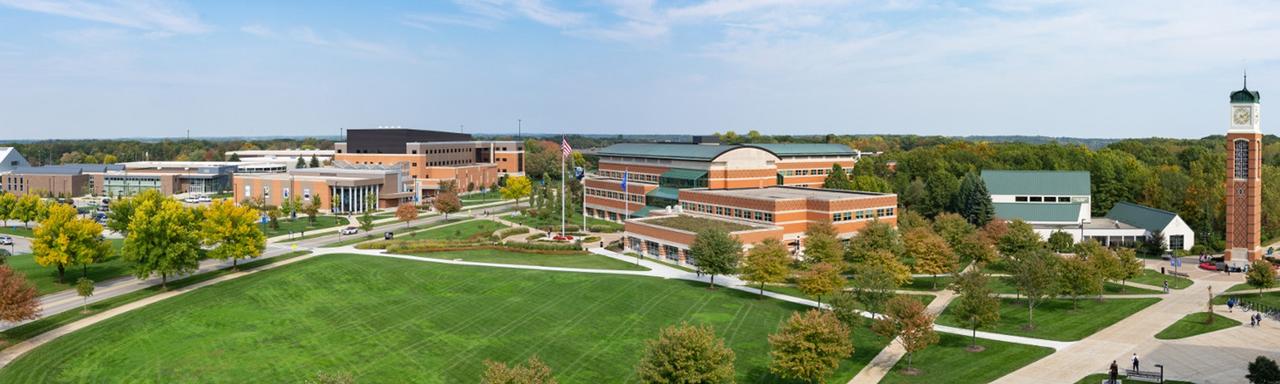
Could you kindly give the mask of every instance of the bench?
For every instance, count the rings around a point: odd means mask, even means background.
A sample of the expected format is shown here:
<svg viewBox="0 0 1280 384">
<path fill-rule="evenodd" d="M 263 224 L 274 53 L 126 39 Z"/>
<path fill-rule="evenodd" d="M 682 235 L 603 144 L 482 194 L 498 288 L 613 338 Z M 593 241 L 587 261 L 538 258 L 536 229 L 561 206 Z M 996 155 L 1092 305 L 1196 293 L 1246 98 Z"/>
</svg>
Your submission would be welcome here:
<svg viewBox="0 0 1280 384">
<path fill-rule="evenodd" d="M 1130 369 L 1125 369 L 1124 372 L 1128 379 L 1159 383 L 1163 383 L 1163 372 L 1153 371 L 1142 371 Z"/>
</svg>

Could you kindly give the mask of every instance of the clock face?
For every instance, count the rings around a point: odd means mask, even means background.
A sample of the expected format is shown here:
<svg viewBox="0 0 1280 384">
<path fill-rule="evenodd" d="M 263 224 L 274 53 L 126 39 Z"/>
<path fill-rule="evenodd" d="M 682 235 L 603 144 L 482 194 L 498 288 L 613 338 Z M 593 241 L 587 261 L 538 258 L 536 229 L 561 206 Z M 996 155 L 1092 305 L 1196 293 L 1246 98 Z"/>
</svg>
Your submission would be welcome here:
<svg viewBox="0 0 1280 384">
<path fill-rule="evenodd" d="M 1250 108 L 1244 107 L 1237 107 L 1233 109 L 1233 124 L 1238 125 L 1245 125 L 1249 124 L 1250 120 L 1251 114 Z"/>
</svg>

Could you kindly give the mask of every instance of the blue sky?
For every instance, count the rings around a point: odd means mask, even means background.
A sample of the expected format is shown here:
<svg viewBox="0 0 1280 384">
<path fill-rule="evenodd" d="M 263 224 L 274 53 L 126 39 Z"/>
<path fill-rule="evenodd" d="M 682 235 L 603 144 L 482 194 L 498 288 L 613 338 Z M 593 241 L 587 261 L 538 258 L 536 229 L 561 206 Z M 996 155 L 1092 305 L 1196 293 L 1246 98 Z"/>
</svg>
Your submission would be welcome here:
<svg viewBox="0 0 1280 384">
<path fill-rule="evenodd" d="M 0 0 L 0 139 L 174 136 L 280 135 L 336 135 L 340 129 L 390 125 L 481 133 L 513 132 L 519 118 L 529 133 L 699 133 L 758 130 L 767 134 L 849 134 L 1038 135 L 1092 137 L 1199 137 L 1226 131 L 1228 92 L 1239 88 L 1241 68 L 1249 67 L 1251 87 L 1269 96 L 1280 87 L 1280 2 L 1132 1 L 1016 1 L 960 2 L 807 0 L 594 0 L 471 0 L 412 2 L 109 1 Z"/>
</svg>

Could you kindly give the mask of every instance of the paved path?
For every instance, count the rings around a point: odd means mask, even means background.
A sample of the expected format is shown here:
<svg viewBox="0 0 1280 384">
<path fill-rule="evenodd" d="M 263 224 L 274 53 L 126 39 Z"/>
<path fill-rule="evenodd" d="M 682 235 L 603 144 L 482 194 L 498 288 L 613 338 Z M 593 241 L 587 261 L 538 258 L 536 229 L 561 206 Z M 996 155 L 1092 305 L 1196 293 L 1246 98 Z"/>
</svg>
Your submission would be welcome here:
<svg viewBox="0 0 1280 384">
<path fill-rule="evenodd" d="M 1060 378 L 1067 381 L 1073 381 L 1090 373 L 1102 373 L 1114 359 L 1125 366 L 1134 352 L 1148 365 L 1164 364 L 1167 378 L 1203 383 L 1238 383 L 1243 381 L 1248 361 L 1259 354 L 1280 358 L 1280 332 L 1267 332 L 1276 329 L 1274 324 L 1266 324 L 1260 329 L 1239 327 L 1180 340 L 1167 341 L 1155 339 L 1154 335 L 1188 314 L 1203 311 L 1209 298 L 1207 288 L 1213 286 L 1215 294 L 1243 280 L 1242 275 L 1206 274 L 1193 274 L 1193 285 L 1183 290 L 1174 290 L 1159 302 L 1047 357 L 1024 367 L 997 380 L 1002 383 L 1043 383 L 1046 378 Z"/>
<path fill-rule="evenodd" d="M 900 344 L 899 339 L 895 338 L 856 375 L 848 382 L 852 384 L 872 384 L 879 383 L 906 354 L 905 348 Z M 936 297 L 926 308 L 926 312 L 935 316 L 941 313 L 954 298 L 956 294 L 948 289 L 937 293 Z"/>
</svg>

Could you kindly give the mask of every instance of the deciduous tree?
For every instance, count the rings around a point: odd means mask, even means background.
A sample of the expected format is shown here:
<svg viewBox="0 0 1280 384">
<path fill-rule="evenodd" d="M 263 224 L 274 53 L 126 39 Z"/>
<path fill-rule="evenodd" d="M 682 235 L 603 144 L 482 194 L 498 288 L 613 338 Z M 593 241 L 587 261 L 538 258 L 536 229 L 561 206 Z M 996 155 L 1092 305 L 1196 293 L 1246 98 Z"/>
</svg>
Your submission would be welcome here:
<svg viewBox="0 0 1280 384">
<path fill-rule="evenodd" d="M 809 265 L 808 268 L 798 273 L 796 280 L 796 287 L 805 294 L 816 297 L 819 304 L 821 303 L 822 296 L 833 294 L 840 291 L 846 284 L 845 278 L 840 273 L 843 269 L 840 265 L 823 262 Z"/>
<path fill-rule="evenodd" d="M 984 236 L 979 233 L 971 233 L 954 246 L 953 250 L 958 258 L 963 261 L 972 261 L 982 263 L 990 263 L 997 260 L 997 256 L 994 245 Z"/>
<path fill-rule="evenodd" d="M 108 214 L 107 228 L 122 235 L 127 236 L 129 226 L 133 217 L 136 207 L 142 203 L 148 201 L 158 204 L 165 198 L 156 190 L 147 189 L 131 197 L 118 198 L 110 204 L 110 210 Z"/>
<path fill-rule="evenodd" d="M 690 246 L 690 255 L 694 257 L 699 269 L 710 276 L 710 282 L 709 289 L 715 289 L 714 282 L 715 275 L 726 275 L 735 273 L 741 260 L 742 248 L 741 243 L 727 232 L 718 228 L 710 228 L 699 232 Z"/>
<path fill-rule="evenodd" d="M 1000 301 L 988 284 L 988 277 L 976 268 L 959 275 L 952 287 L 960 294 L 952 303 L 949 312 L 963 324 L 972 330 L 970 351 L 979 351 L 976 340 L 976 333 L 978 329 L 994 325 L 1000 319 Z"/>
<path fill-rule="evenodd" d="M 162 278 L 162 288 L 166 283 L 169 276 L 194 271 L 198 266 L 201 239 L 199 223 L 195 221 L 192 211 L 171 198 L 165 198 L 158 203 L 154 201 L 145 201 L 136 207 L 130 224 L 122 253 L 127 261 L 133 262 L 133 272 L 136 278 L 144 279 L 158 273 Z"/>
<path fill-rule="evenodd" d="M 808 226 L 805 232 L 804 245 L 804 254 L 806 262 L 811 263 L 831 263 L 840 261 L 843 254 L 843 246 L 835 229 L 830 222 L 822 221 L 823 222 L 813 223 Z"/>
<path fill-rule="evenodd" d="M 851 282 L 853 297 L 864 306 L 867 311 L 874 313 L 882 313 L 885 305 L 895 294 L 900 285 L 893 275 L 882 267 L 877 265 L 868 265 L 856 270 Z"/>
<path fill-rule="evenodd" d="M 200 222 L 201 237 L 203 245 L 208 247 L 207 257 L 233 261 L 233 270 L 237 268 L 238 259 L 260 256 L 265 249 L 266 239 L 265 235 L 257 224 L 257 213 L 251 208 L 237 205 L 228 200 L 218 200 L 209 205 L 203 212 L 203 218 Z"/>
<path fill-rule="evenodd" d="M 840 362 L 854 353 L 850 329 L 836 318 L 831 312 L 812 309 L 807 311 L 794 313 L 778 332 L 769 336 L 770 350 L 770 371 L 785 379 L 801 380 L 812 383 L 822 381 L 839 367 Z"/>
<path fill-rule="evenodd" d="M 1058 285 L 1062 293 L 1072 298 L 1073 310 L 1078 308 L 1078 298 L 1084 296 L 1100 295 L 1102 291 L 1104 277 L 1099 270 L 1095 269 L 1095 265 L 1090 263 L 1086 260 L 1078 257 L 1070 257 L 1059 262 L 1059 281 Z"/>
<path fill-rule="evenodd" d="M 450 213 L 455 213 L 461 210 L 462 204 L 456 192 L 452 191 L 445 191 L 438 194 L 432 201 L 433 208 L 439 212 L 443 213 L 446 220 L 447 220 Z"/>
<path fill-rule="evenodd" d="M 934 316 L 927 313 L 923 304 L 915 298 L 903 295 L 899 295 L 888 302 L 884 315 L 872 325 L 872 329 L 875 333 L 890 339 L 895 339 L 903 346 L 907 353 L 907 372 L 913 372 L 912 363 L 914 354 L 937 342 L 939 338 L 933 329 Z"/>
<path fill-rule="evenodd" d="M 29 283 L 22 274 L 14 272 L 9 266 L 4 265 L 0 267 L 0 321 L 15 322 L 34 319 L 38 316 L 40 309 L 40 302 L 37 296 L 37 291 L 34 285 Z"/>
<path fill-rule="evenodd" d="M 1072 251 L 1074 240 L 1070 234 L 1062 231 L 1053 231 L 1049 237 L 1047 243 L 1048 248 L 1055 252 L 1062 253 L 1066 253 Z"/>
<path fill-rule="evenodd" d="M 1261 297 L 1263 289 L 1271 288 L 1276 286 L 1276 273 L 1272 263 L 1264 259 L 1259 258 L 1252 263 L 1249 270 L 1246 274 L 1246 283 L 1258 289 L 1259 298 Z"/>
<path fill-rule="evenodd" d="M 953 249 L 958 247 L 967 237 L 976 233 L 976 227 L 968 222 L 965 218 L 957 214 L 948 212 L 940 214 L 933 219 L 933 230 L 946 241 Z"/>
<path fill-rule="evenodd" d="M 862 270 L 871 267 L 880 268 L 894 280 L 896 286 L 908 285 L 912 280 L 912 275 L 909 266 L 901 262 L 898 257 L 888 251 L 882 250 L 876 250 L 868 254 L 863 258 L 861 262 L 855 265 L 855 270 Z"/>
<path fill-rule="evenodd" d="M 321 201 L 319 195 L 313 195 L 306 204 L 304 204 L 302 208 L 302 212 L 308 216 L 309 223 L 315 223 L 320 210 L 321 205 Z"/>
<path fill-rule="evenodd" d="M 8 226 L 7 220 L 13 218 L 14 211 L 17 201 L 17 195 L 10 193 L 0 193 L 0 220 L 3 220 L 4 226 Z"/>
<path fill-rule="evenodd" d="M 417 208 L 410 204 L 400 204 L 397 208 L 395 213 L 398 219 L 405 223 L 406 227 L 408 227 L 411 221 L 416 219 L 418 216 L 418 212 Z"/>
<path fill-rule="evenodd" d="M 501 193 L 504 199 L 512 199 L 516 200 L 516 205 L 519 206 L 519 200 L 530 195 L 532 188 L 531 182 L 529 178 L 524 176 L 510 176 L 505 179 L 505 184 L 500 190 Z"/>
<path fill-rule="evenodd" d="M 525 363 L 513 366 L 509 366 L 504 363 L 485 360 L 486 371 L 480 380 L 481 384 L 556 384 L 557 380 L 553 376 L 551 368 L 544 363 L 536 355 L 530 357 Z"/>
<path fill-rule="evenodd" d="M 64 282 L 65 268 L 70 265 L 78 265 L 85 266 L 106 259 L 111 253 L 111 244 L 102 238 L 102 226 L 92 220 L 78 217 L 78 212 L 74 207 L 64 204 L 54 204 L 48 216 L 35 230 L 31 247 L 35 262 L 42 266 L 54 266 L 58 269 L 59 282 Z"/>
<path fill-rule="evenodd" d="M 670 326 L 662 329 L 657 339 L 648 340 L 641 359 L 636 368 L 640 381 L 644 383 L 662 383 L 666 384 L 683 383 L 732 383 L 734 379 L 734 351 L 726 346 L 724 340 L 716 336 L 714 330 L 709 326 L 695 326 L 684 322 L 677 326 Z"/>
<path fill-rule="evenodd" d="M 1280 384 L 1280 368 L 1274 360 L 1264 356 L 1257 356 L 1255 360 L 1249 363 L 1247 368 L 1248 372 L 1246 378 L 1252 384 Z"/>
<path fill-rule="evenodd" d="M 764 286 L 770 283 L 779 283 L 784 282 L 790 271 L 789 267 L 791 260 L 786 247 L 775 238 L 770 237 L 756 245 L 748 251 L 739 275 L 742 280 L 759 284 L 760 288 L 760 295 L 763 296 Z"/>
<path fill-rule="evenodd" d="M 829 174 L 824 178 L 823 188 L 830 189 L 853 190 L 853 183 L 850 179 L 847 173 L 841 165 L 837 164 L 833 164 Z"/>
<path fill-rule="evenodd" d="M 1126 287 L 1126 282 L 1131 279 L 1140 275 L 1144 267 L 1142 261 L 1137 258 L 1134 249 L 1125 248 L 1116 251 L 1117 260 L 1116 271 L 1116 277 L 1120 279 L 1122 284 L 1122 292 Z"/>
<path fill-rule="evenodd" d="M 858 263 L 873 251 L 878 250 L 888 251 L 894 255 L 900 255 L 904 252 L 902 242 L 898 231 L 890 224 L 876 220 L 869 223 L 854 237 L 850 239 L 845 251 L 845 260 L 851 263 Z"/>
<path fill-rule="evenodd" d="M 86 277 L 82 277 L 77 280 L 76 289 L 77 293 L 82 299 L 82 313 L 88 313 L 87 304 L 87 299 L 93 295 L 95 289 L 94 282 Z"/>
<path fill-rule="evenodd" d="M 1035 248 L 1020 255 L 1014 260 L 1013 265 L 1014 272 L 1012 278 L 1016 286 L 1026 299 L 1028 308 L 1028 322 L 1027 329 L 1034 329 L 1034 307 L 1047 298 L 1051 297 L 1058 292 L 1057 284 L 1059 280 L 1057 276 L 1059 269 L 1057 265 L 1061 258 L 1042 248 Z"/>
<path fill-rule="evenodd" d="M 921 227 L 907 232 L 904 238 L 904 245 L 908 254 L 915 258 L 913 268 L 914 272 L 933 275 L 933 286 L 936 290 L 937 274 L 951 273 L 956 270 L 958 261 L 954 253 L 944 239 L 934 233 L 926 227 Z"/>
<path fill-rule="evenodd" d="M 1008 230 L 1003 236 L 999 237 L 997 245 L 1002 257 L 1016 256 L 1041 247 L 1041 239 L 1039 235 L 1035 233 L 1031 225 L 1021 220 L 1015 220 L 1008 224 Z"/>
<path fill-rule="evenodd" d="M 24 228 L 29 228 L 29 222 L 40 221 L 47 213 L 47 205 L 40 197 L 33 193 L 27 193 L 17 199 L 12 212 L 12 218 L 22 221 Z"/>
</svg>

